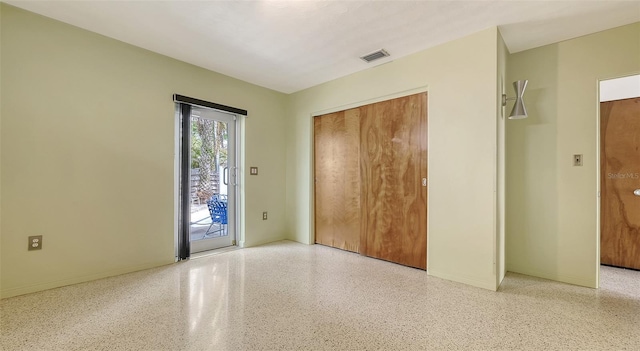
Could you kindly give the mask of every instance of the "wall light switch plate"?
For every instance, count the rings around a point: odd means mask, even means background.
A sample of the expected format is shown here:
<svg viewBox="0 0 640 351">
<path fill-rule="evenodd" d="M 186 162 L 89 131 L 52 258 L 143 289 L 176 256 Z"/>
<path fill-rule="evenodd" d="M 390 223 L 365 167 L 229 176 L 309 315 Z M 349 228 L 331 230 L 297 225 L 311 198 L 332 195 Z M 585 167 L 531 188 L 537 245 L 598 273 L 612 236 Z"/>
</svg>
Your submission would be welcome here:
<svg viewBox="0 0 640 351">
<path fill-rule="evenodd" d="M 258 175 L 258 167 L 250 167 L 250 175 Z"/>
</svg>

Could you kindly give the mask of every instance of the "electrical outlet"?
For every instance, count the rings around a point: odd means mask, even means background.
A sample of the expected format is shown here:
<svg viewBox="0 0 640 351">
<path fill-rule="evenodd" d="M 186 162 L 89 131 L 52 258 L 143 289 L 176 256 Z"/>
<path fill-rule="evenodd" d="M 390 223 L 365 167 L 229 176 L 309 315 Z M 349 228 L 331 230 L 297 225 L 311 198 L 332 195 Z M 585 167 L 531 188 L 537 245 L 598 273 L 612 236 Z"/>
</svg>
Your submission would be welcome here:
<svg viewBox="0 0 640 351">
<path fill-rule="evenodd" d="M 583 164 L 583 155 L 581 154 L 576 154 L 574 155 L 573 156 L 573 166 L 582 166 Z"/>
<path fill-rule="evenodd" d="M 40 236 L 29 236 L 28 239 L 28 251 L 37 250 L 41 250 L 42 248 L 42 235 L 38 235 Z"/>
<path fill-rule="evenodd" d="M 258 175 L 258 167 L 250 167 L 250 175 Z"/>
<path fill-rule="evenodd" d="M 267 220 L 268 216 L 266 211 L 264 212 L 263 213 L 263 218 L 262 216 L 263 220 Z"/>
</svg>

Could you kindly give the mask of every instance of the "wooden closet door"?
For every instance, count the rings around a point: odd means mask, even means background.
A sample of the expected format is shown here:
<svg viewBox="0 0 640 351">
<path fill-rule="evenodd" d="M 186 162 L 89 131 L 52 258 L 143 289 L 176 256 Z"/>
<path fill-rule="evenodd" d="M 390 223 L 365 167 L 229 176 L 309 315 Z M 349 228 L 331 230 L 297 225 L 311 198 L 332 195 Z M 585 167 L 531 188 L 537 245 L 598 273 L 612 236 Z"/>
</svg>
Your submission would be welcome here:
<svg viewBox="0 0 640 351">
<path fill-rule="evenodd" d="M 427 94 L 423 93 L 406 97 L 395 99 L 361 107 L 360 124 L 360 149 L 362 222 L 361 233 L 361 254 L 426 270 L 427 214 L 427 187 L 422 185 L 422 179 L 427 177 Z"/>
<path fill-rule="evenodd" d="M 601 122 L 601 263 L 615 266 L 640 269 L 640 196 L 633 193 L 640 188 L 640 98 L 624 99 L 600 103 Z"/>
<path fill-rule="evenodd" d="M 316 117 L 314 119 L 315 209 L 315 242 L 321 244 L 359 253 L 360 239 L 360 184 L 359 161 L 359 108 Z"/>
</svg>

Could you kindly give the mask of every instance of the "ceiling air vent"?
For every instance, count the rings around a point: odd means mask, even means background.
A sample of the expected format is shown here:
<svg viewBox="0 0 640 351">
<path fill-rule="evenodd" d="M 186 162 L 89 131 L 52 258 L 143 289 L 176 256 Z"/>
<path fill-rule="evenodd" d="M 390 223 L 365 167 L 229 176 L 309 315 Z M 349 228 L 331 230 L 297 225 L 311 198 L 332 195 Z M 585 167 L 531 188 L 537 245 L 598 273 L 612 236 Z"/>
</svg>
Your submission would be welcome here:
<svg viewBox="0 0 640 351">
<path fill-rule="evenodd" d="M 390 56 L 388 52 L 383 49 L 382 49 L 360 57 L 363 60 L 368 63 L 386 57 Z"/>
</svg>

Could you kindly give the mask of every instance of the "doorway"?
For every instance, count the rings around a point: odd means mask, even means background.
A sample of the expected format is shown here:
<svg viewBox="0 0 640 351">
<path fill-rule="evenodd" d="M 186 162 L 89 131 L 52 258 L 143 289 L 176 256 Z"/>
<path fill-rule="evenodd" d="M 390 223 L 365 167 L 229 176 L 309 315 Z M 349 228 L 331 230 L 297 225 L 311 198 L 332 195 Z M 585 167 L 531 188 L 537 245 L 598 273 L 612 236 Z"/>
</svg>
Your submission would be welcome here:
<svg viewBox="0 0 640 351">
<path fill-rule="evenodd" d="M 603 265 L 640 270 L 640 137 L 640 75 L 618 78 L 600 82 L 600 247 L 600 263 Z"/>
<path fill-rule="evenodd" d="M 238 228 L 237 214 L 239 189 L 238 162 L 239 147 L 237 125 L 238 115 L 246 115 L 246 111 L 177 95 L 173 98 L 178 104 L 179 114 L 179 166 L 180 170 L 178 178 L 178 226 L 177 255 L 179 260 L 189 258 L 191 254 L 228 247 L 236 245 Z"/>
</svg>

